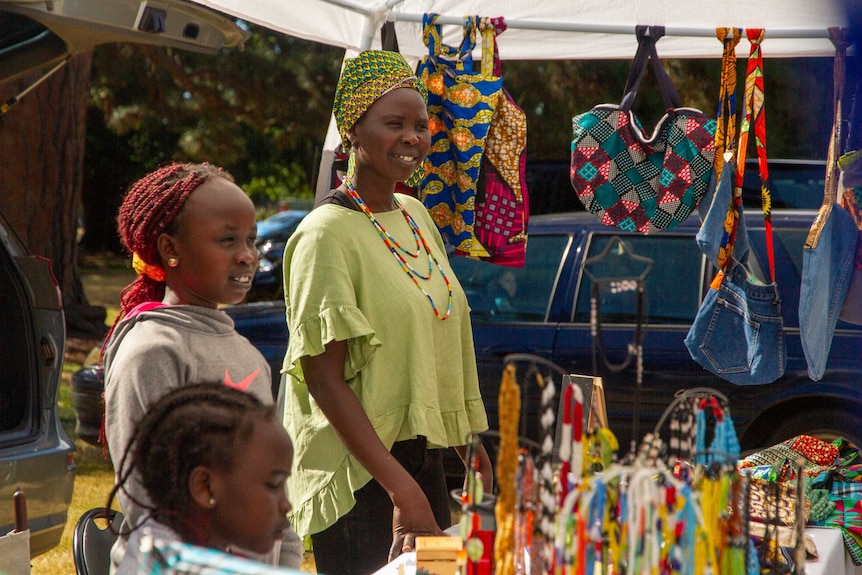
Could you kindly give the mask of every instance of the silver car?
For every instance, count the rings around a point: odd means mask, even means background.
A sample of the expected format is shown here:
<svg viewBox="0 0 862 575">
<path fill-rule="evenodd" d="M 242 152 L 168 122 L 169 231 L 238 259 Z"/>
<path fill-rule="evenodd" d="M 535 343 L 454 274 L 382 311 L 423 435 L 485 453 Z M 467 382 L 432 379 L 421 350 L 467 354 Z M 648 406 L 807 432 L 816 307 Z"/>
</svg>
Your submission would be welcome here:
<svg viewBox="0 0 862 575">
<path fill-rule="evenodd" d="M 64 354 L 65 325 L 59 287 L 47 258 L 30 254 L 0 212 L 0 536 L 14 529 L 13 494 L 20 488 L 26 495 L 31 557 L 46 552 L 58 544 L 67 521 L 76 472 L 75 446 L 59 422 L 57 403 Z M 160 0 L 156 3 L 137 0 L 60 0 L 52 2 L 35 2 L 31 0 L 0 0 L 0 84 L 36 71 L 47 73 L 69 56 L 108 42 L 138 42 L 213 53 L 224 47 L 240 45 L 249 35 L 232 21 L 211 10 L 184 0 Z"/>
</svg>

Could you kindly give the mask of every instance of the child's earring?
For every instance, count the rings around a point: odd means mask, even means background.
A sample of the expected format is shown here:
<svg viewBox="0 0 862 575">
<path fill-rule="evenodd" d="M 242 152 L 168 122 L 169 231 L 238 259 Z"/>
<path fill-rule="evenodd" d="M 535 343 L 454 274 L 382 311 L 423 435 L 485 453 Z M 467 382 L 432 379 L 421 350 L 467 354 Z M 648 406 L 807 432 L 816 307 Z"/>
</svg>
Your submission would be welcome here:
<svg viewBox="0 0 862 575">
<path fill-rule="evenodd" d="M 178 266 L 178 259 L 174 257 L 170 257 L 168 260 L 168 266 L 173 268 Z"/>
</svg>

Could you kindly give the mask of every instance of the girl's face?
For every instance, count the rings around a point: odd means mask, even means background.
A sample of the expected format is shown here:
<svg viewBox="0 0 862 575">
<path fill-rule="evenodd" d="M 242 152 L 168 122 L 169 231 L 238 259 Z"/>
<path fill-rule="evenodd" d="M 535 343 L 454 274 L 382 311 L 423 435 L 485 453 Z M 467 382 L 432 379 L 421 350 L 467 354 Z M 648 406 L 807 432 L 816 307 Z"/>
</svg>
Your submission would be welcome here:
<svg viewBox="0 0 862 575">
<path fill-rule="evenodd" d="M 376 100 L 351 130 L 356 151 L 357 171 L 365 177 L 370 171 L 380 178 L 394 182 L 407 180 L 424 160 L 430 146 L 431 139 L 426 105 L 419 92 L 411 88 L 398 88 Z"/>
<path fill-rule="evenodd" d="M 237 447 L 232 469 L 228 472 L 213 471 L 210 485 L 216 504 L 212 510 L 209 546 L 216 548 L 225 549 L 231 546 L 258 553 L 266 553 L 271 551 L 276 541 L 280 541 L 288 527 L 287 513 L 291 509 L 285 484 L 292 466 L 293 450 L 288 434 L 279 422 L 272 420 L 258 420 L 254 425 L 253 432 L 247 441 Z"/>
<path fill-rule="evenodd" d="M 224 178 L 214 176 L 199 186 L 190 194 L 177 221 L 177 231 L 174 236 L 164 232 L 159 238 L 159 250 L 166 273 L 166 288 L 165 303 L 198 305 L 215 308 L 220 304 L 235 304 L 241 302 L 251 287 L 258 260 L 255 244 L 257 233 L 255 207 L 248 197 L 237 185 Z M 177 267 L 171 267 L 168 262 L 171 257 L 177 260 Z"/>
</svg>

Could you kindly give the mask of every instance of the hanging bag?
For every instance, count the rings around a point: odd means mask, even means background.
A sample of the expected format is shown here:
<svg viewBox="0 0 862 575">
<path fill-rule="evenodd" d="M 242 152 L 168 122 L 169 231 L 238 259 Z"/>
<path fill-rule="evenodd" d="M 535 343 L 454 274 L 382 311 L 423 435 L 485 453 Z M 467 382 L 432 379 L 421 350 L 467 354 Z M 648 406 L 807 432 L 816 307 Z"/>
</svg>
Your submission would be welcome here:
<svg viewBox="0 0 862 575">
<path fill-rule="evenodd" d="M 779 292 L 775 279 L 775 273 L 771 218 L 771 200 L 768 184 L 765 113 L 763 107 L 762 43 L 764 35 L 763 29 L 748 29 L 747 34 L 751 47 L 747 69 L 745 92 L 745 117 L 740 130 L 734 196 L 740 198 L 749 130 L 754 126 L 760 178 L 769 269 L 771 283 L 765 284 L 749 273 L 745 266 L 734 257 L 730 257 L 711 284 L 684 342 L 693 359 L 710 372 L 738 385 L 766 384 L 774 381 L 783 375 L 787 359 Z M 742 202 L 733 202 L 739 212 L 737 219 L 742 220 Z M 731 245 L 739 231 L 738 227 L 734 227 L 730 239 Z"/>
<path fill-rule="evenodd" d="M 527 124 L 526 115 L 505 88 L 501 88 L 501 95 L 490 124 L 477 192 L 475 213 L 473 254 L 468 254 L 494 264 L 512 267 L 523 267 L 525 262 L 528 218 L 529 214 L 528 193 L 525 179 Z M 483 17 L 479 26 L 482 35 L 483 65 L 491 61 L 494 69 L 489 73 L 495 77 L 501 77 L 499 56 L 495 36 L 506 30 L 506 25 L 502 17 L 488 19 Z M 485 51 L 491 51 L 490 58 Z"/>
<path fill-rule="evenodd" d="M 746 262 L 749 250 L 744 218 L 739 218 L 741 195 L 734 195 L 734 184 L 736 177 L 736 147 L 735 142 L 737 121 L 736 98 L 736 47 L 742 37 L 742 29 L 717 28 L 716 36 L 723 44 L 722 66 L 715 143 L 716 155 L 714 159 L 713 177 L 710 183 L 710 192 L 697 207 L 703 221 L 696 237 L 699 247 L 719 269 L 724 270 L 732 256 L 742 263 Z"/>
<path fill-rule="evenodd" d="M 648 233 L 672 228 L 688 217 L 706 193 L 713 168 L 716 123 L 697 109 L 682 107 L 680 98 L 670 78 L 662 67 L 655 48 L 656 42 L 664 33 L 663 27 L 637 26 L 638 47 L 626 85 L 625 94 L 620 105 L 603 104 L 573 118 L 573 135 L 570 170 L 571 183 L 584 207 L 605 225 L 617 227 L 625 231 Z M 667 113 L 659 122 L 651 136 L 647 136 L 631 108 L 649 61 L 652 65 Z"/>
<path fill-rule="evenodd" d="M 841 103 L 843 95 L 846 50 L 849 43 L 840 29 L 832 28 L 828 31 L 836 48 L 834 63 L 834 118 L 831 138 L 827 154 L 826 177 L 823 202 L 809 232 L 803 251 L 802 275 L 799 306 L 800 337 L 808 368 L 809 377 L 816 382 L 823 377 L 836 324 L 847 292 L 854 266 L 857 240 L 857 227 L 851 215 L 836 202 L 838 187 L 838 170 L 837 159 L 840 154 L 841 138 Z"/>
<path fill-rule="evenodd" d="M 423 39 L 430 52 L 417 67 L 417 76 L 427 85 L 429 122 L 431 134 L 431 146 L 424 163 L 424 176 L 419 183 L 419 196 L 435 221 L 445 242 L 463 254 L 485 255 L 479 247 L 474 245 L 474 221 L 477 186 L 489 128 L 501 94 L 502 79 L 492 74 L 493 66 L 490 60 L 478 70 L 474 69 L 472 53 L 476 45 L 478 17 L 472 16 L 465 17 L 463 41 L 458 48 L 443 44 L 440 25 L 435 24 L 438 14 L 424 14 L 423 19 Z"/>
</svg>

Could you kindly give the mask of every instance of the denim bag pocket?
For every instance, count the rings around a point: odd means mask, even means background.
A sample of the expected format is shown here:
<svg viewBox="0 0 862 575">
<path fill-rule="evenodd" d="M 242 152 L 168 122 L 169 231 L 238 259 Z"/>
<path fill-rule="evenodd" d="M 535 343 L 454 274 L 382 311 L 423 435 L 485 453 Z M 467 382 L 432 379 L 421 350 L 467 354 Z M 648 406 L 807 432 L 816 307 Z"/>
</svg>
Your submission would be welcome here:
<svg viewBox="0 0 862 575">
<path fill-rule="evenodd" d="M 776 283 L 764 284 L 749 276 L 744 266 L 733 260 L 724 275 L 718 288 L 710 288 L 685 339 L 685 344 L 693 359 L 710 372 L 737 385 L 754 385 L 772 383 L 784 374 L 787 357 L 779 295 Z"/>
</svg>

